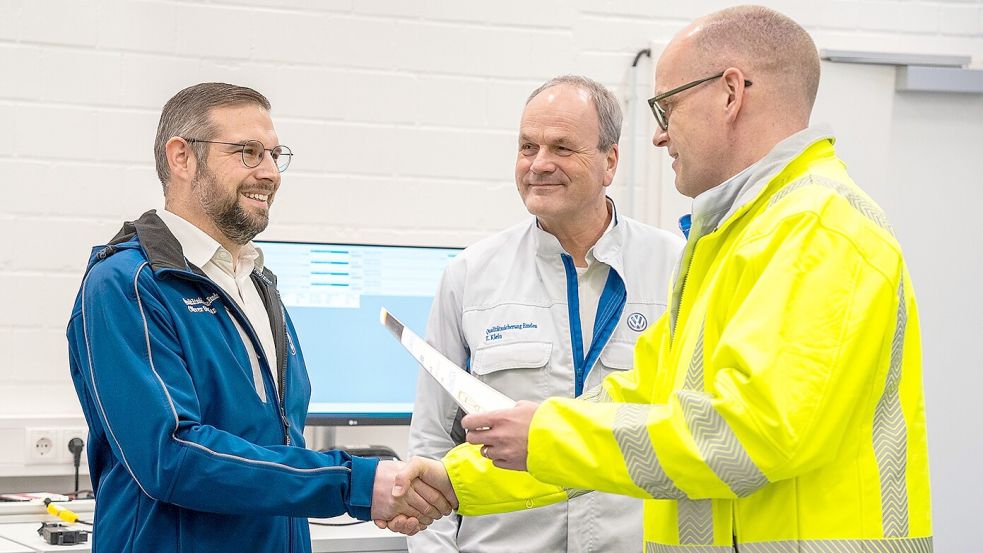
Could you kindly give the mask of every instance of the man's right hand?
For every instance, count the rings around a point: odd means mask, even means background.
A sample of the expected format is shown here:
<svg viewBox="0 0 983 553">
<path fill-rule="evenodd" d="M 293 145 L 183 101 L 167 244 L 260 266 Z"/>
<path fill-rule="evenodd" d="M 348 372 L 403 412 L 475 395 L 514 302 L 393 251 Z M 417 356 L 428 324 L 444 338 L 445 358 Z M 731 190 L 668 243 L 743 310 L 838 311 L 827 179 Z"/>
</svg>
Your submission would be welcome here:
<svg viewBox="0 0 983 553">
<path fill-rule="evenodd" d="M 412 494 L 414 489 L 422 488 L 437 492 L 446 500 L 449 507 L 454 509 L 458 508 L 458 500 L 447 472 L 442 463 L 436 460 L 422 457 L 413 457 L 396 476 L 392 492 L 393 497 L 401 497 L 405 495 Z M 450 510 L 443 513 L 450 514 Z"/>
<path fill-rule="evenodd" d="M 378 466 L 374 483 L 371 516 L 377 526 L 408 535 L 413 535 L 424 529 L 435 520 L 451 513 L 453 507 L 451 502 L 442 491 L 420 480 L 401 486 L 397 478 L 411 469 L 409 465 L 400 461 L 381 461 Z M 395 492 L 399 486 L 399 494 Z"/>
</svg>

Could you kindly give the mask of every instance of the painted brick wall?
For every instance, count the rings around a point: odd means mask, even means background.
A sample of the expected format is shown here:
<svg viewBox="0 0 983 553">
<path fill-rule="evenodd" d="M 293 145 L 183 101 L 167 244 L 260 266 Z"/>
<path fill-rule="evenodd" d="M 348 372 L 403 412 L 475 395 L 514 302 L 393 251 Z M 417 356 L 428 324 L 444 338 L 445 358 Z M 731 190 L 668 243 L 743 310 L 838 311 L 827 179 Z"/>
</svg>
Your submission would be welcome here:
<svg viewBox="0 0 983 553">
<path fill-rule="evenodd" d="M 4 197 L 0 207 L 0 417 L 79 413 L 67 371 L 64 328 L 89 248 L 111 237 L 121 222 L 163 202 L 152 164 L 152 143 L 161 105 L 177 90 L 199 81 L 226 81 L 253 86 L 271 98 L 278 134 L 298 154 L 286 176 L 265 238 L 463 246 L 525 216 L 512 182 L 515 129 L 526 94 L 549 76 L 570 72 L 588 74 L 626 95 L 634 53 L 654 42 L 665 42 L 691 18 L 727 6 L 720 0 L 677 2 L 594 0 L 520 2 L 400 1 L 215 0 L 211 2 L 112 0 L 0 0 L 0 175 Z M 812 32 L 820 48 L 973 55 L 975 64 L 983 66 L 983 0 L 797 0 L 767 3 L 798 19 Z M 659 157 L 648 143 L 651 121 L 631 119 L 622 147 L 622 168 L 612 194 L 624 196 L 627 166 L 636 169 L 636 183 L 657 186 Z M 642 194 L 633 210 L 639 219 L 669 227 L 652 203 L 660 194 Z M 652 88 L 652 60 L 643 60 L 636 73 L 640 97 Z M 634 160 L 625 142 L 635 139 Z"/>
</svg>

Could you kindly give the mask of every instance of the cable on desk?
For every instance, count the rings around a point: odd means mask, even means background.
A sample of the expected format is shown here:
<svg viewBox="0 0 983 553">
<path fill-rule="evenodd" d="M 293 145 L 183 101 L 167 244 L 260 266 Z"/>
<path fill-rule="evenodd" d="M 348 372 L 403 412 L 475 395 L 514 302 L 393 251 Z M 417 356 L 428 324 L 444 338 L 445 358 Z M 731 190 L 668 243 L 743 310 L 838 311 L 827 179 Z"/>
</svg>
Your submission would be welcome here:
<svg viewBox="0 0 983 553">
<path fill-rule="evenodd" d="M 93 526 L 92 522 L 80 519 L 77 514 L 72 511 L 53 503 L 50 498 L 44 498 L 44 504 L 48 513 L 56 517 L 69 523 L 75 523 Z"/>
<path fill-rule="evenodd" d="M 324 526 L 332 526 L 337 527 L 346 526 L 350 526 L 367 523 L 369 521 L 358 521 L 342 523 L 332 523 L 312 521 L 308 520 L 309 524 L 313 525 Z"/>
</svg>

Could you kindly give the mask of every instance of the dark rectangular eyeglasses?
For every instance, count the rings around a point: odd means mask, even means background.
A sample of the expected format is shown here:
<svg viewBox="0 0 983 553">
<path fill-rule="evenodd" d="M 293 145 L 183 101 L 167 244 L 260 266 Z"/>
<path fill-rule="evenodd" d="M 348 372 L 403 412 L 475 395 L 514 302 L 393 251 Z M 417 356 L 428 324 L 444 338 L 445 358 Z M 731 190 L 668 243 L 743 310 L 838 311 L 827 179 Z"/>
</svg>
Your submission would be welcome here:
<svg viewBox="0 0 983 553">
<path fill-rule="evenodd" d="M 721 78 L 725 72 L 721 72 L 712 76 L 696 80 L 688 83 L 653 97 L 648 100 L 651 109 L 659 125 L 664 131 L 668 130 L 669 118 L 668 113 L 657 103 L 669 97 L 709 81 Z M 751 81 L 745 79 L 744 84 L 747 88 L 752 85 Z"/>
</svg>

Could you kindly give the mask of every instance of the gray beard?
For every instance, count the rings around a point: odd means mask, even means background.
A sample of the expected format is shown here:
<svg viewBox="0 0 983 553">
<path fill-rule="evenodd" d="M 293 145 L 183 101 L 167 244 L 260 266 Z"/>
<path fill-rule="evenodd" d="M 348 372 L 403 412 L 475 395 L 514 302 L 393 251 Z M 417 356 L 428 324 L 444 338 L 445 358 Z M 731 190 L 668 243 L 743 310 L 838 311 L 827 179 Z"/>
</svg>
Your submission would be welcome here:
<svg viewBox="0 0 983 553">
<path fill-rule="evenodd" d="M 205 212 L 216 226 L 230 241 L 241 246 L 246 244 L 267 227 L 269 221 L 268 214 L 252 215 L 246 212 L 239 204 L 239 195 L 237 191 L 230 196 L 223 196 L 217 184 L 215 176 L 205 167 L 200 166 L 195 177 L 192 182 L 192 191 L 202 206 Z"/>
</svg>

